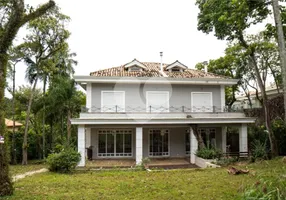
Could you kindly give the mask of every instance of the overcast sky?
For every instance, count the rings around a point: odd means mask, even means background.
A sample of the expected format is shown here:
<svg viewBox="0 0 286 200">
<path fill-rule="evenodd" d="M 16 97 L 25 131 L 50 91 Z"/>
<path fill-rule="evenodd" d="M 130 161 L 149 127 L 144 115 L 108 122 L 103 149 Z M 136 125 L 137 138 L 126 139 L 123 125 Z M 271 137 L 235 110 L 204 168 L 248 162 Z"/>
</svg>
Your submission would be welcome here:
<svg viewBox="0 0 286 200">
<path fill-rule="evenodd" d="M 163 63 L 171 63 L 178 60 L 190 68 L 194 68 L 196 63 L 217 58 L 223 55 L 226 45 L 226 41 L 219 41 L 212 35 L 207 35 L 197 30 L 197 18 L 198 10 L 193 0 L 104 0 L 83 0 L 79 1 L 55 0 L 64 13 L 72 18 L 68 28 L 72 34 L 69 41 L 71 51 L 77 53 L 76 60 L 80 63 L 75 68 L 76 75 L 87 75 L 91 72 L 101 69 L 118 66 L 129 62 L 135 58 L 142 62 L 160 62 L 159 52 L 163 50 Z M 26 84 L 24 79 L 25 69 L 25 65 L 16 65 L 16 86 Z M 47 2 L 49 0 L 26 0 L 27 3 L 35 7 L 41 3 Z M 23 28 L 18 35 L 18 40 L 24 37 L 25 33 Z"/>
</svg>

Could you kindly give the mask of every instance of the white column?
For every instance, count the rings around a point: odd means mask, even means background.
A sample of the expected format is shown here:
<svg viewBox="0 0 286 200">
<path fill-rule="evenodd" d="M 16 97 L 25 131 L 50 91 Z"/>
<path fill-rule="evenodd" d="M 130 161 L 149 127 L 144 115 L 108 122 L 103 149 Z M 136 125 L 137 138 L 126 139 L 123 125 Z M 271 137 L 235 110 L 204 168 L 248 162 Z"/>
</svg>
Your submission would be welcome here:
<svg viewBox="0 0 286 200">
<path fill-rule="evenodd" d="M 136 127 L 136 163 L 137 165 L 141 163 L 143 156 L 143 128 L 141 127 Z"/>
<path fill-rule="evenodd" d="M 221 112 L 224 112 L 225 102 L 225 87 L 226 86 L 222 85 L 220 87 L 221 103 Z"/>
<path fill-rule="evenodd" d="M 80 153 L 81 157 L 81 159 L 79 163 L 78 162 L 78 166 L 83 167 L 85 166 L 85 129 L 84 125 L 79 125 L 78 128 L 78 152 Z"/>
<path fill-rule="evenodd" d="M 248 152 L 248 147 L 247 132 L 247 124 L 241 124 L 241 126 L 239 128 L 239 151 L 242 152 Z"/>
<path fill-rule="evenodd" d="M 92 104 L 92 87 L 91 83 L 87 83 L 86 88 L 86 107 L 88 108 L 88 112 L 91 112 Z"/>
<path fill-rule="evenodd" d="M 191 145 L 190 156 L 190 160 L 192 164 L 195 164 L 195 160 L 196 156 L 195 154 L 198 148 L 198 143 L 197 139 L 194 134 L 194 132 L 192 128 L 190 128 L 190 139 Z"/>
<path fill-rule="evenodd" d="M 226 145 L 227 139 L 227 127 L 222 127 L 222 138 L 221 145 L 223 154 L 224 153 L 226 153 L 226 147 L 227 143 Z"/>
</svg>

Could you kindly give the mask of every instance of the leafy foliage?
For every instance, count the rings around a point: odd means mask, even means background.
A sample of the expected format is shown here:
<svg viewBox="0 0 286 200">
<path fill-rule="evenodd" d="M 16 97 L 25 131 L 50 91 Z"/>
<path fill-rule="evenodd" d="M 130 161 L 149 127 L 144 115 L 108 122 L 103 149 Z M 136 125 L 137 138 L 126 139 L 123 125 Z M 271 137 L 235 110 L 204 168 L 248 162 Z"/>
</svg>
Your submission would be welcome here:
<svg viewBox="0 0 286 200">
<path fill-rule="evenodd" d="M 58 153 L 54 153 L 49 155 L 47 159 L 47 162 L 49 166 L 49 170 L 55 172 L 64 173 L 68 173 L 73 171 L 77 165 L 80 160 L 80 155 L 78 152 L 71 148 L 68 148 Z"/>
<path fill-rule="evenodd" d="M 251 145 L 251 159 L 252 161 L 256 161 L 258 159 L 266 159 L 267 157 L 267 151 L 266 142 L 264 142 L 264 143 L 258 140 L 254 140 Z"/>
<path fill-rule="evenodd" d="M 197 149 L 196 156 L 200 157 L 204 159 L 219 159 L 222 155 L 222 153 L 220 149 L 212 148 L 202 148 L 198 150 Z"/>
</svg>

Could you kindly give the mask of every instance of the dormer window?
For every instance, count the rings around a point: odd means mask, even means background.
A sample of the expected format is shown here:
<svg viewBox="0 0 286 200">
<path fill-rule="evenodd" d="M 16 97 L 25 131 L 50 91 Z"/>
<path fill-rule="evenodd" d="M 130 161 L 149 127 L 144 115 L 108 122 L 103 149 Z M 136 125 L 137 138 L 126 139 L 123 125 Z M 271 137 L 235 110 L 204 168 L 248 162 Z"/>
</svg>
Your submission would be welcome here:
<svg viewBox="0 0 286 200">
<path fill-rule="evenodd" d="M 181 63 L 177 60 L 178 61 L 176 61 L 173 63 L 167 66 L 166 65 L 166 70 L 168 70 L 170 72 L 182 72 L 187 69 L 189 68 L 185 65 Z"/>
<path fill-rule="evenodd" d="M 140 67 L 136 66 L 131 66 L 133 67 L 129 67 L 128 70 L 129 71 L 133 72 L 136 71 L 142 71 L 144 70 Z"/>
<path fill-rule="evenodd" d="M 125 64 L 124 67 L 125 69 L 132 72 L 137 71 L 142 71 L 146 69 L 146 66 L 142 63 L 135 59 L 129 63 Z"/>
</svg>

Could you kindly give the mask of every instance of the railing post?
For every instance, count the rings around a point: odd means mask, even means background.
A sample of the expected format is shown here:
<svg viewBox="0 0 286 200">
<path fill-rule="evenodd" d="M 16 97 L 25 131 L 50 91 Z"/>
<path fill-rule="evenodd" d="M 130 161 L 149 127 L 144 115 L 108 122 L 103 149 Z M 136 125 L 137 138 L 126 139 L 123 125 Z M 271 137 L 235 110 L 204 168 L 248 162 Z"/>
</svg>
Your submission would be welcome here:
<svg viewBox="0 0 286 200">
<path fill-rule="evenodd" d="M 213 112 L 216 112 L 216 106 L 213 106 Z"/>
<path fill-rule="evenodd" d="M 184 114 L 185 110 L 185 106 L 182 106 L 182 111 Z"/>
<path fill-rule="evenodd" d="M 117 108 L 118 110 L 117 106 L 118 105 L 115 106 L 116 109 L 115 110 L 117 114 Z"/>
<path fill-rule="evenodd" d="M 151 104 L 149 107 L 149 111 L 151 114 Z"/>
</svg>

